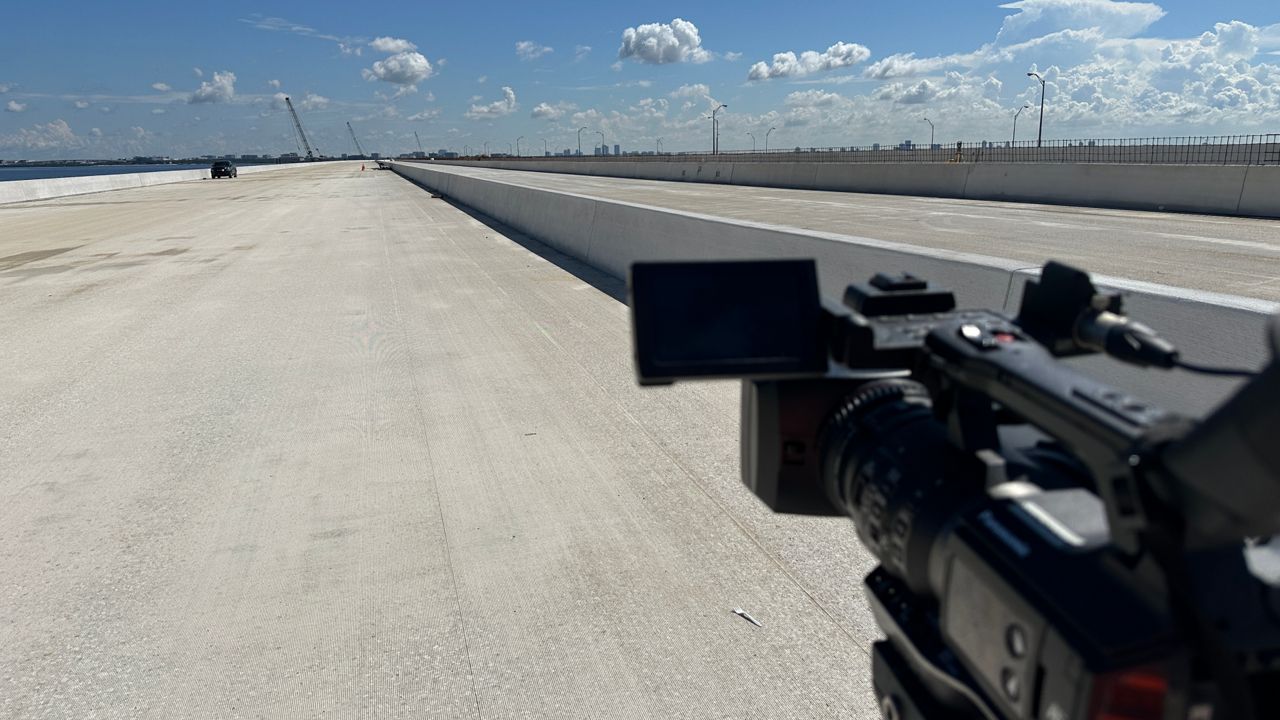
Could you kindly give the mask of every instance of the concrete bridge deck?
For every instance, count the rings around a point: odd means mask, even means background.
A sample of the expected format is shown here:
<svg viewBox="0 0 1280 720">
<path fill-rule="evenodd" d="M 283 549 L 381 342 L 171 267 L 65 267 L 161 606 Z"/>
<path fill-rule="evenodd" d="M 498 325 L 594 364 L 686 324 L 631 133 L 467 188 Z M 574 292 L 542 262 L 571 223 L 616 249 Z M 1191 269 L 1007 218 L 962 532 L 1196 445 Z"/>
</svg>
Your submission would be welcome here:
<svg viewBox="0 0 1280 720">
<path fill-rule="evenodd" d="M 865 237 L 940 250 L 1006 258 L 1037 268 L 1050 258 L 1078 265 L 1094 273 L 1202 291 L 1280 302 L 1280 220 L 1117 210 L 1034 204 L 729 185 L 615 178 L 471 167 L 454 163 L 433 163 L 449 172 L 583 195 L 782 226 Z"/>
<path fill-rule="evenodd" d="M 874 717 L 866 652 L 877 634 L 858 587 L 871 562 L 846 521 L 781 518 L 767 512 L 738 484 L 737 386 L 729 382 L 640 390 L 632 378 L 629 328 L 618 282 L 530 240 L 508 235 L 393 174 L 337 163 L 226 181 L 184 183 L 0 207 L 0 558 L 0 717 L 244 717 L 377 715 L 391 717 Z M 602 197 L 1039 262 L 1051 255 L 1114 275 L 1267 300 L 1277 300 L 1277 222 L 531 174 L 518 181 Z M 765 624 L 758 629 L 730 613 L 742 606 Z"/>
<path fill-rule="evenodd" d="M 627 317 L 618 285 L 536 245 L 525 246 L 393 174 L 338 163 L 295 171 L 153 187 L 0 207 L 0 677 L 0 717 L 806 717 L 871 717 L 867 649 L 875 633 L 857 587 L 869 564 L 846 521 L 781 519 L 768 514 L 737 483 L 737 385 L 714 384 L 641 391 L 632 379 Z M 758 629 L 730 613 L 744 607 L 765 625 Z"/>
</svg>

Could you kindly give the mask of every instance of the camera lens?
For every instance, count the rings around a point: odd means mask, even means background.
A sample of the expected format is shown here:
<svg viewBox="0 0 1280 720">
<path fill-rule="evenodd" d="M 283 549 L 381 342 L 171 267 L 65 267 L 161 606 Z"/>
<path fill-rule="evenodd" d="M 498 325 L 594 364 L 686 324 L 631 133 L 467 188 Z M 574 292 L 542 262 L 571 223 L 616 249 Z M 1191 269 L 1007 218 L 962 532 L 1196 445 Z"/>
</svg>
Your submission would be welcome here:
<svg viewBox="0 0 1280 720">
<path fill-rule="evenodd" d="M 848 396 L 825 425 L 820 442 L 823 464 L 823 482 L 829 498 L 852 518 L 862 541 L 888 571 L 904 581 L 913 592 L 929 595 L 929 558 L 934 545 L 965 500 L 980 496 L 983 480 L 972 459 L 959 452 L 947 438 L 945 426 L 935 420 L 927 388 L 910 380 L 885 380 L 866 383 Z"/>
</svg>

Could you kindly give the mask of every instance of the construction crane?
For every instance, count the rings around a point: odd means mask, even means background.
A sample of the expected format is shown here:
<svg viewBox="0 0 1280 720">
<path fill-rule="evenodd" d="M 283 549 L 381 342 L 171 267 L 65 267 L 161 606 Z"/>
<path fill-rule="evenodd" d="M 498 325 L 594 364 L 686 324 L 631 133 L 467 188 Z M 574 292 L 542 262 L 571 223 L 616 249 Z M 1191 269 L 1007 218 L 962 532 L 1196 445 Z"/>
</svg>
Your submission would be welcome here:
<svg viewBox="0 0 1280 720">
<path fill-rule="evenodd" d="M 416 130 L 414 132 L 416 142 L 419 149 L 419 152 L 425 155 L 420 139 Z"/>
<path fill-rule="evenodd" d="M 296 132 L 301 141 L 306 153 L 306 160 L 313 160 L 317 159 L 315 153 L 304 132 L 298 116 L 289 97 L 285 96 L 285 101 L 292 118 Z"/>
<path fill-rule="evenodd" d="M 352 139 L 358 154 L 362 159 L 367 156 L 360 145 L 352 127 L 349 121 L 346 123 Z"/>
</svg>

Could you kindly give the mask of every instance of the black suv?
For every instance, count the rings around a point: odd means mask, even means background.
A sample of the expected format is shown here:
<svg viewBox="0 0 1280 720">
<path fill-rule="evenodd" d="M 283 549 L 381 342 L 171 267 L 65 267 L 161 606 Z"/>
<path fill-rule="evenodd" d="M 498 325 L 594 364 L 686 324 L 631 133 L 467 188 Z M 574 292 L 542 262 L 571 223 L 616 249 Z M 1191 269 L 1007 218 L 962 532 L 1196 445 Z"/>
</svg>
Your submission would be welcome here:
<svg viewBox="0 0 1280 720">
<path fill-rule="evenodd" d="M 225 177 L 232 178 L 237 177 L 237 168 L 232 162 L 225 160 L 220 160 L 213 163 L 211 167 L 211 178 Z"/>
</svg>

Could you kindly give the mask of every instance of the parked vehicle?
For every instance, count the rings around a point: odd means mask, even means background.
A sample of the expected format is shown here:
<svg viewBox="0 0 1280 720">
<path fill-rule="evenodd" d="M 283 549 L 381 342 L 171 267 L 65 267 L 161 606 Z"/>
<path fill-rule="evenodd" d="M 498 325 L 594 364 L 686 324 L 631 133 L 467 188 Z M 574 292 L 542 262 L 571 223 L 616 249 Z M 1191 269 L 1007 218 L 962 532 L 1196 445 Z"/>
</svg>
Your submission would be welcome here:
<svg viewBox="0 0 1280 720">
<path fill-rule="evenodd" d="M 214 161 L 211 167 L 211 178 L 215 179 L 220 177 L 235 178 L 238 174 L 236 166 L 230 161 L 224 160 Z"/>
</svg>

